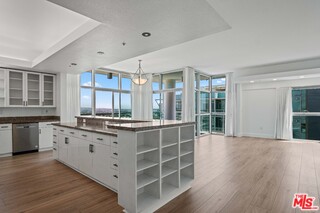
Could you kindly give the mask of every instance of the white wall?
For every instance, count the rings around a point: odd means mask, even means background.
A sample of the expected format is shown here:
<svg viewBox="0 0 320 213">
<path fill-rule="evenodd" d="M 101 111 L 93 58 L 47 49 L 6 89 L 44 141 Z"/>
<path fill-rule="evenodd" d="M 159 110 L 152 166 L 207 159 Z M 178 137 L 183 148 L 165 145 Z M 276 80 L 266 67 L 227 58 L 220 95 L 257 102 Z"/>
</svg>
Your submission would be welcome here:
<svg viewBox="0 0 320 213">
<path fill-rule="evenodd" d="M 276 89 L 259 89 L 257 90 L 243 90 L 242 93 L 242 135 L 245 136 L 257 137 L 268 138 L 274 138 L 274 133 L 276 114 Z"/>
</svg>

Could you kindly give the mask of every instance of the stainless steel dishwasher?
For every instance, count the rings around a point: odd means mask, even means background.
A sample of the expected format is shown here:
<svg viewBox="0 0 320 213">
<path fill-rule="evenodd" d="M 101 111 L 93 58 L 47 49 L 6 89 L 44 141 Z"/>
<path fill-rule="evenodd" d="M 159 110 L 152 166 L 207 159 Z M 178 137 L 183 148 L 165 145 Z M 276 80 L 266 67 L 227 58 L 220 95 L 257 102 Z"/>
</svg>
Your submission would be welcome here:
<svg viewBox="0 0 320 213">
<path fill-rule="evenodd" d="M 13 154 L 18 154 L 30 152 L 38 151 L 39 143 L 39 124 L 37 123 L 29 123 L 27 124 L 13 124 L 12 127 L 13 150 Z"/>
</svg>

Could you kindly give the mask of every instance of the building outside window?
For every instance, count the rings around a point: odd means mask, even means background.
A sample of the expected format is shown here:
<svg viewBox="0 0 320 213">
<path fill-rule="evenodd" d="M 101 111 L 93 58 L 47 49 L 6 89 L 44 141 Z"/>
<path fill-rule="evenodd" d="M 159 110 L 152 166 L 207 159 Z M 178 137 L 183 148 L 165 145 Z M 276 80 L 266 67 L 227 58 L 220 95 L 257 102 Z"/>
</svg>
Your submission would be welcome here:
<svg viewBox="0 0 320 213">
<path fill-rule="evenodd" d="M 195 76 L 195 111 L 196 131 L 196 135 L 202 135 L 212 133 L 224 133 L 225 129 L 225 87 L 226 89 L 225 80 L 225 76 L 215 76 L 211 77 L 196 71 Z"/>
<path fill-rule="evenodd" d="M 295 139 L 318 140 L 320 140 L 320 133 L 319 129 L 320 123 L 320 88 L 297 88 L 292 90 L 292 98 L 293 122 L 292 126 L 293 130 L 293 138 Z"/>
<path fill-rule="evenodd" d="M 81 104 L 80 115 L 94 115 L 107 117 L 114 118 L 131 118 L 132 111 L 131 98 L 131 81 L 130 74 L 120 72 L 105 70 L 95 70 L 81 73 L 80 82 L 80 87 Z"/>
<path fill-rule="evenodd" d="M 152 85 L 153 89 L 153 119 L 168 120 L 181 120 L 182 110 L 182 101 L 183 91 L 182 93 L 183 85 L 183 71 L 175 71 L 161 74 L 157 74 L 153 75 Z"/>
</svg>

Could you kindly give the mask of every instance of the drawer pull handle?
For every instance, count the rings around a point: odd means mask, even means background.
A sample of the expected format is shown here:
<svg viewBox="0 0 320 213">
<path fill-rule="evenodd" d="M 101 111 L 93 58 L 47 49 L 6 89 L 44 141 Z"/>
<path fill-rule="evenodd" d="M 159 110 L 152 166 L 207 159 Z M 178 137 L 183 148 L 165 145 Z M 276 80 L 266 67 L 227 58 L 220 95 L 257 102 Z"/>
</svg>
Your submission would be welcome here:
<svg viewBox="0 0 320 213">
<path fill-rule="evenodd" d="M 117 175 L 113 175 L 113 177 L 118 178 L 118 176 Z"/>
<path fill-rule="evenodd" d="M 52 135 L 55 137 L 57 137 L 57 135 Z"/>
<path fill-rule="evenodd" d="M 118 153 L 114 153 L 112 154 L 118 156 Z"/>
<path fill-rule="evenodd" d="M 112 143 L 117 144 L 119 143 L 115 141 Z"/>
<path fill-rule="evenodd" d="M 65 138 L 65 144 L 69 144 L 69 138 Z"/>
<path fill-rule="evenodd" d="M 117 164 L 113 164 L 113 166 L 118 167 L 118 165 Z"/>
<path fill-rule="evenodd" d="M 58 143 L 54 141 L 53 143 L 55 144 Z"/>
<path fill-rule="evenodd" d="M 10 126 L 1 126 L 1 128 L 8 128 Z"/>
<path fill-rule="evenodd" d="M 102 138 L 97 138 L 97 140 L 102 141 L 104 139 Z"/>
<path fill-rule="evenodd" d="M 76 134 L 74 132 L 70 132 L 70 134 Z"/>
<path fill-rule="evenodd" d="M 53 128 L 53 130 L 58 130 L 55 128 Z"/>
<path fill-rule="evenodd" d="M 54 148 L 52 149 L 56 151 L 56 148 Z"/>
<path fill-rule="evenodd" d="M 82 135 L 83 137 L 87 137 L 87 135 Z"/>
<path fill-rule="evenodd" d="M 62 132 L 64 132 L 64 130 L 59 130 Z"/>
</svg>

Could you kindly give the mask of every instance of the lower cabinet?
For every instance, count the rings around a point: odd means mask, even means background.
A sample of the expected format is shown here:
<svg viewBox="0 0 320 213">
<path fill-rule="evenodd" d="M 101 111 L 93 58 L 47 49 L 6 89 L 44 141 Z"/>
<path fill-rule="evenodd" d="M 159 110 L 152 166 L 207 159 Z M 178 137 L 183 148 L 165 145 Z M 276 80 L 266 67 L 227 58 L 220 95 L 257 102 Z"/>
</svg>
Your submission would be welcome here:
<svg viewBox="0 0 320 213">
<path fill-rule="evenodd" d="M 13 154 L 12 153 L 12 124 L 0 124 L 0 157 L 1 155 L 5 156 Z"/>
<path fill-rule="evenodd" d="M 111 168 L 110 164 L 111 162 L 117 166 L 118 162 L 112 157 L 111 152 L 111 148 L 110 143 L 111 137 L 104 135 L 98 136 L 100 135 L 95 134 L 93 138 L 91 137 L 86 137 L 85 139 L 82 137 L 86 132 L 79 131 L 78 136 L 71 135 L 69 129 L 65 128 L 60 128 L 59 131 L 53 132 L 53 135 L 58 134 L 59 137 L 53 136 L 54 143 L 57 137 L 57 146 L 54 145 L 53 155 L 57 159 L 87 175 L 108 186 L 113 189 L 118 190 L 118 171 Z M 116 138 L 112 137 L 112 141 L 116 141 Z M 114 153 L 116 149 L 112 148 Z M 96 142 L 99 141 L 100 143 Z"/>
</svg>

